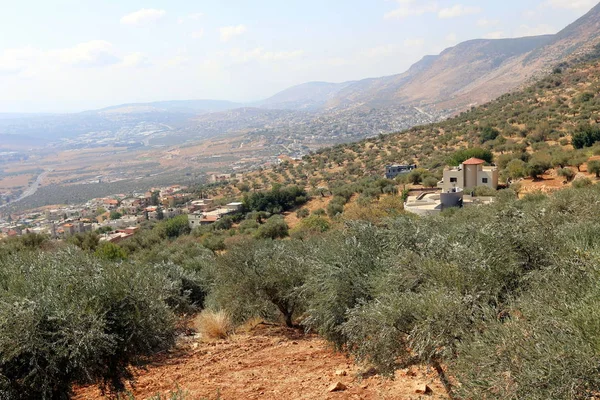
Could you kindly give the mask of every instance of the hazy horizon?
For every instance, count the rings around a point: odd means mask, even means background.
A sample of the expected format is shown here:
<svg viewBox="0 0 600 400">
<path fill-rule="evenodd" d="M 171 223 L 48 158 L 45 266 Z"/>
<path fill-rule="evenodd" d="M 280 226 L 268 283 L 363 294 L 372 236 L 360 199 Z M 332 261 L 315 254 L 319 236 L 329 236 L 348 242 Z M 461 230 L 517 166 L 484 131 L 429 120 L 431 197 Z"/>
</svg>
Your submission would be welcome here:
<svg viewBox="0 0 600 400">
<path fill-rule="evenodd" d="M 307 82 L 340 82 L 402 73 L 425 55 L 438 54 L 446 48 L 471 39 L 521 37 L 557 32 L 585 13 L 597 3 L 593 0 L 511 0 L 498 4 L 485 4 L 472 0 L 456 1 L 376 0 L 371 2 L 331 0 L 324 3 L 315 0 L 280 2 L 265 0 L 247 4 L 241 0 L 233 0 L 224 5 L 207 2 L 176 1 L 170 2 L 132 0 L 116 4 L 98 4 L 88 1 L 59 0 L 55 2 L 30 1 L 6 5 L 0 18 L 5 33 L 0 39 L 0 113 L 29 113 L 76 112 L 121 104 L 159 101 L 209 99 L 246 103 L 265 99 L 284 89 Z"/>
</svg>

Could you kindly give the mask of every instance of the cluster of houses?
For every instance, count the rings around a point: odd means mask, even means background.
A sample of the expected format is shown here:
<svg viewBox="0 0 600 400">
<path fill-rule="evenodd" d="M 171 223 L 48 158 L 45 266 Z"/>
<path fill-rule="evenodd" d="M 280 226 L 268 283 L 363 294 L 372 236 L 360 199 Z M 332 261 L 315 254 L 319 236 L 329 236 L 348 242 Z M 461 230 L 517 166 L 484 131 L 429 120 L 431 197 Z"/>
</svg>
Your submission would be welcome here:
<svg viewBox="0 0 600 400">
<path fill-rule="evenodd" d="M 135 234 L 138 230 L 139 225 L 145 221 L 153 221 L 173 218 L 182 214 L 187 214 L 191 228 L 218 222 L 222 217 L 241 211 L 242 203 L 234 202 L 221 206 L 211 199 L 196 199 L 181 186 L 175 185 L 169 187 L 153 189 L 145 193 L 139 193 L 131 195 L 119 194 L 104 198 L 93 199 L 84 204 L 77 206 L 50 208 L 39 212 L 13 216 L 8 221 L 0 222 L 0 238 L 8 236 L 17 236 L 29 233 L 40 233 L 47 234 L 56 239 L 64 239 L 72 235 L 101 230 L 101 241 L 118 242 Z"/>
<path fill-rule="evenodd" d="M 191 229 L 193 229 L 199 226 L 213 224 L 225 216 L 239 212 L 242 208 L 242 203 L 238 202 L 233 202 L 221 207 L 216 207 L 212 199 L 201 199 L 203 200 L 192 201 L 190 209 L 191 211 L 188 215 L 188 222 Z"/>
</svg>

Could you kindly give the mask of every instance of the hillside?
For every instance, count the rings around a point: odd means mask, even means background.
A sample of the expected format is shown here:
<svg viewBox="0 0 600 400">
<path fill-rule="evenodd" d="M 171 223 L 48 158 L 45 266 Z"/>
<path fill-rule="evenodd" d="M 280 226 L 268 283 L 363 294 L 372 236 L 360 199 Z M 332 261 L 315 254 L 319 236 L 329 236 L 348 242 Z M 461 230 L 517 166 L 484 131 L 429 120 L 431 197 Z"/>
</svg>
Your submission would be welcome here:
<svg viewBox="0 0 600 400">
<path fill-rule="evenodd" d="M 176 112 L 194 114 L 200 114 L 227 110 L 242 107 L 242 104 L 227 101 L 213 100 L 178 100 L 176 101 L 161 101 L 145 103 L 131 103 L 108 107 L 100 110 L 89 112 L 102 114 L 121 113 L 135 113 L 158 112 Z"/>
<path fill-rule="evenodd" d="M 269 102 L 288 107 L 315 107 L 320 105 L 324 108 L 351 108 L 359 106 L 382 107 L 393 105 L 418 105 L 435 107 L 439 110 L 460 111 L 472 105 L 482 104 L 521 86 L 530 80 L 550 71 L 557 64 L 587 54 L 597 44 L 600 33 L 600 3 L 582 17 L 556 34 L 508 39 L 480 39 L 463 42 L 436 55 L 427 56 L 415 64 L 406 72 L 390 76 L 366 79 L 338 84 L 326 83 L 300 85 L 274 96 Z"/>
<path fill-rule="evenodd" d="M 547 170 L 552 168 L 560 157 L 569 159 L 568 165 L 578 166 L 583 169 L 585 160 L 600 152 L 597 146 L 580 149 L 574 149 L 571 143 L 573 133 L 581 131 L 582 126 L 594 128 L 600 119 L 600 62 L 596 61 L 558 70 L 523 90 L 506 95 L 443 122 L 417 127 L 401 132 L 319 150 L 305 157 L 303 161 L 287 162 L 268 170 L 249 174 L 247 178 L 249 185 L 268 188 L 272 183 L 289 184 L 298 184 L 314 189 L 318 187 L 336 187 L 368 177 L 382 177 L 385 164 L 415 162 L 438 177 L 451 155 L 458 150 L 473 147 L 480 147 L 492 151 L 501 169 L 501 177 L 508 178 L 508 172 L 503 170 L 512 159 L 544 158 Z M 491 129 L 498 132 L 496 139 L 482 141 L 483 129 Z"/>
<path fill-rule="evenodd" d="M 360 81 L 343 90 L 327 106 L 346 107 L 355 104 L 367 104 L 373 106 L 383 106 L 391 104 L 436 104 L 456 97 L 458 93 L 464 91 L 476 81 L 483 80 L 488 76 L 512 63 L 516 59 L 551 41 L 551 35 L 525 38 L 492 40 L 484 39 L 468 41 L 443 51 L 440 55 L 426 57 L 402 74 L 386 77 Z M 506 91 L 487 90 L 487 101 Z M 480 101 L 480 98 L 474 98 L 470 103 Z"/>
<path fill-rule="evenodd" d="M 318 109 L 323 107 L 341 91 L 354 83 L 351 81 L 342 83 L 312 82 L 302 84 L 286 89 L 259 103 L 261 107 L 270 108 L 288 109 L 303 110 Z"/>
</svg>

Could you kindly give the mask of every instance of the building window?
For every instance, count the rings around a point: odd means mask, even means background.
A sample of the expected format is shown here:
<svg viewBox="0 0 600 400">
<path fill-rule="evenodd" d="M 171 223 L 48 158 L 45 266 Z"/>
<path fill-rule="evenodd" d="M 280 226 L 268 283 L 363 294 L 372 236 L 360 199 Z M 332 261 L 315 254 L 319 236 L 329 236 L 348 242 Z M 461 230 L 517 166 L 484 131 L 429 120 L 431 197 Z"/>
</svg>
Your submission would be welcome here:
<svg viewBox="0 0 600 400">
<path fill-rule="evenodd" d="M 488 182 L 488 178 L 482 178 L 482 183 L 487 184 Z"/>
<path fill-rule="evenodd" d="M 450 180 L 451 183 L 457 183 L 457 178 L 455 177 L 451 177 Z"/>
</svg>

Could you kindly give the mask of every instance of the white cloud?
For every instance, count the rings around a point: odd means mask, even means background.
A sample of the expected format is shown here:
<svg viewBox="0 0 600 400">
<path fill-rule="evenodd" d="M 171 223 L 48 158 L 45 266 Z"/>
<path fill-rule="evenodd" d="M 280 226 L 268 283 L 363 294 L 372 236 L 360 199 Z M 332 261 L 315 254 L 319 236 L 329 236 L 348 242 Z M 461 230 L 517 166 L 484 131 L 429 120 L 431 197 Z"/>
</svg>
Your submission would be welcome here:
<svg viewBox="0 0 600 400">
<path fill-rule="evenodd" d="M 141 66 L 148 62 L 141 53 L 134 53 L 121 57 L 110 42 L 103 40 L 94 40 L 87 42 L 81 43 L 69 48 L 43 50 L 30 47 L 15 49 L 6 49 L 0 52 L 0 75 L 17 74 L 21 77 L 30 77 L 36 75 L 58 73 L 58 71 L 72 71 L 68 68 L 98 68 L 116 65 L 129 66 Z"/>
<path fill-rule="evenodd" d="M 144 67 L 152 65 L 149 60 L 143 53 L 139 52 L 135 52 L 124 56 L 121 64 L 125 67 Z"/>
<path fill-rule="evenodd" d="M 79 44 L 71 48 L 59 50 L 57 52 L 61 61 L 64 63 L 79 67 L 95 67 L 109 65 L 118 63 L 120 60 L 115 54 L 111 43 L 103 40 L 95 40 Z"/>
<path fill-rule="evenodd" d="M 557 32 L 557 30 L 551 26 L 546 24 L 542 24 L 535 26 L 530 26 L 523 24 L 515 31 L 515 36 L 519 37 L 530 36 L 535 36 L 548 34 L 552 34 Z"/>
<path fill-rule="evenodd" d="M 403 41 L 403 45 L 406 47 L 421 47 L 424 43 L 424 39 L 422 38 L 414 38 L 412 39 L 406 39 Z"/>
<path fill-rule="evenodd" d="M 150 9 L 144 9 L 146 8 L 140 10 L 126 15 L 121 18 L 120 23 L 126 25 L 142 25 L 152 23 L 157 21 L 161 19 L 166 14 L 166 10 Z"/>
<path fill-rule="evenodd" d="M 448 33 L 450 34 L 446 35 L 445 40 L 450 43 L 456 43 L 458 39 L 457 40 L 457 35 L 454 33 Z"/>
<path fill-rule="evenodd" d="M 185 23 L 186 20 L 191 20 L 196 21 L 202 18 L 205 15 L 202 13 L 193 13 L 191 14 L 186 15 L 188 16 L 178 18 L 177 22 L 179 23 L 177 24 L 181 24 Z"/>
<path fill-rule="evenodd" d="M 531 19 L 535 17 L 538 13 L 537 11 L 533 10 L 524 10 L 522 14 L 523 18 L 527 19 Z"/>
<path fill-rule="evenodd" d="M 484 39 L 496 39 L 507 38 L 508 36 L 502 31 L 493 31 L 495 32 L 491 32 L 483 36 Z"/>
<path fill-rule="evenodd" d="M 294 50 L 292 51 L 268 52 L 263 53 L 261 56 L 262 59 L 268 61 L 286 61 L 295 59 L 300 57 L 305 53 L 301 50 Z"/>
<path fill-rule="evenodd" d="M 0 53 L 0 75 L 7 75 L 18 74 L 24 71 L 29 67 L 35 64 L 38 64 L 37 60 L 42 56 L 42 52 L 30 47 L 14 49 L 6 49 Z"/>
<path fill-rule="evenodd" d="M 189 58 L 183 55 L 178 55 L 168 60 L 165 64 L 168 67 L 178 67 L 186 64 L 189 62 Z"/>
<path fill-rule="evenodd" d="M 437 1 L 395 0 L 399 7 L 383 15 L 385 19 L 402 19 L 407 17 L 416 16 L 432 13 L 437 13 L 438 18 L 442 19 L 453 18 L 461 16 L 480 13 L 483 10 L 479 7 L 465 6 L 461 4 L 457 4 L 450 7 L 440 8 Z"/>
<path fill-rule="evenodd" d="M 399 4 L 398 8 L 387 13 L 384 16 L 385 19 L 400 19 L 412 16 L 419 16 L 428 13 L 433 13 L 437 12 L 439 8 L 436 2 L 432 1 L 421 1 L 417 2 L 413 0 L 395 0 Z"/>
<path fill-rule="evenodd" d="M 477 26 L 482 27 L 489 27 L 496 26 L 501 22 L 498 20 L 491 20 L 486 18 L 482 18 L 477 21 Z"/>
<path fill-rule="evenodd" d="M 235 26 L 231 26 L 221 27 L 220 29 L 221 41 L 226 42 L 233 38 L 233 37 L 241 35 L 246 32 L 247 29 L 245 25 L 239 25 Z"/>
<path fill-rule="evenodd" d="M 331 57 L 333 58 L 329 58 L 324 62 L 328 65 L 334 67 L 339 67 L 344 66 L 350 64 L 350 62 L 344 58 L 340 57 Z"/>
<path fill-rule="evenodd" d="M 199 39 L 203 38 L 204 34 L 204 29 L 200 29 L 191 33 L 191 37 L 195 39 Z"/>
<path fill-rule="evenodd" d="M 441 9 L 438 13 L 438 17 L 442 19 L 460 17 L 460 16 L 476 14 L 482 11 L 480 7 L 472 7 L 466 6 L 459 4 L 450 7 Z"/>
<path fill-rule="evenodd" d="M 597 0 L 549 0 L 545 3 L 549 6 L 553 8 L 567 9 L 580 10 L 586 10 L 590 9 L 597 4 Z"/>
<path fill-rule="evenodd" d="M 359 56 L 370 58 L 383 57 L 389 56 L 398 52 L 398 49 L 396 45 L 388 44 L 386 45 L 382 45 L 374 47 L 360 53 Z"/>
<path fill-rule="evenodd" d="M 229 58 L 233 62 L 237 64 L 242 64 L 254 61 L 279 62 L 292 60 L 300 57 L 305 53 L 301 50 L 285 51 L 266 51 L 260 47 L 249 50 L 244 50 L 239 48 L 235 48 L 228 51 L 224 51 L 217 53 L 221 57 Z"/>
</svg>

